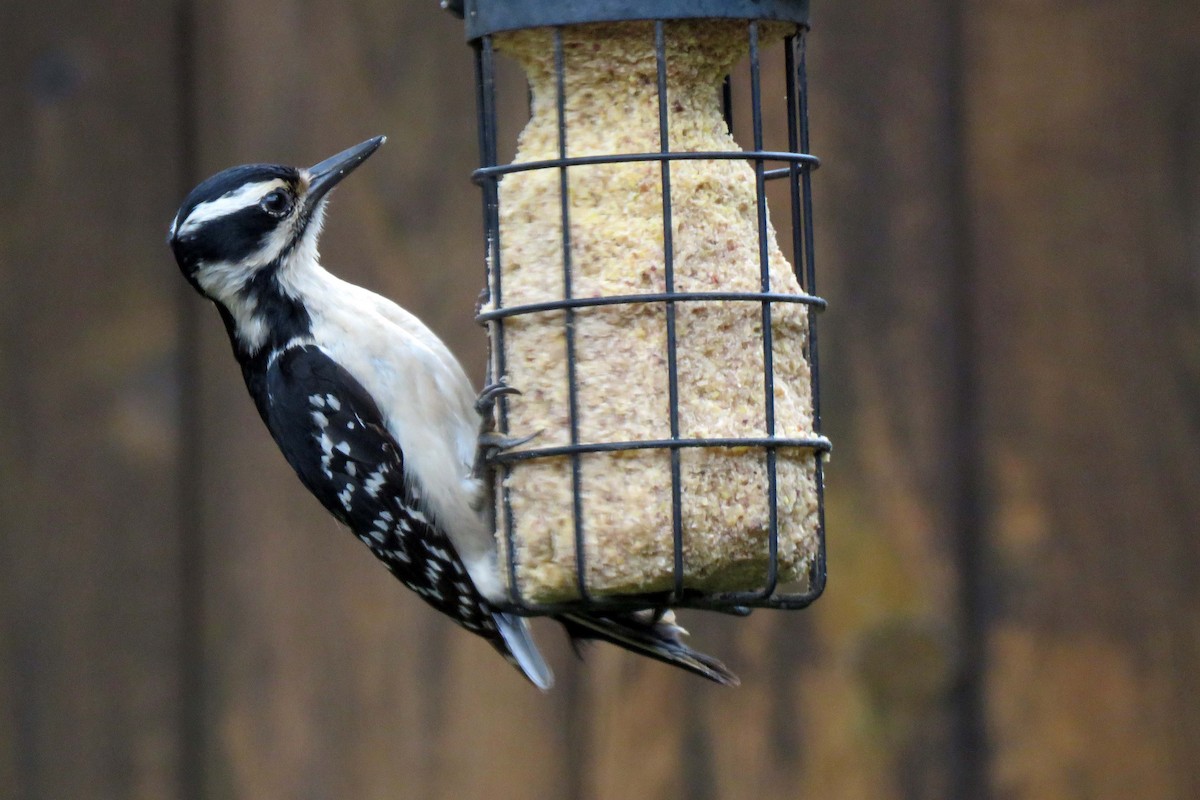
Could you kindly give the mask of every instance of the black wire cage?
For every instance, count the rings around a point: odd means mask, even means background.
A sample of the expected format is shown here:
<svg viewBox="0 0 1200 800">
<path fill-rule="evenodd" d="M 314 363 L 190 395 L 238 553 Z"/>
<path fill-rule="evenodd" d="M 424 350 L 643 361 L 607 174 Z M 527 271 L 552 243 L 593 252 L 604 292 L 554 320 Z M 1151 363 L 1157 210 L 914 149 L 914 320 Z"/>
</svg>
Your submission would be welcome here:
<svg viewBox="0 0 1200 800">
<path fill-rule="evenodd" d="M 489 456 L 497 502 L 493 506 L 512 612 L 542 614 L 573 610 L 624 610 L 649 607 L 691 607 L 745 615 L 753 607 L 796 609 L 806 607 L 822 593 L 825 583 L 823 458 L 831 446 L 820 430 L 816 315 L 826 304 L 815 292 L 811 174 L 820 162 L 809 153 L 804 37 L 808 27 L 808 0 L 594 0 L 551 4 L 536 0 L 468 0 L 443 4 L 465 18 L 467 38 L 475 52 L 481 165 L 472 177 L 482 190 L 488 297 L 477 318 L 488 330 L 491 355 L 489 374 L 507 380 L 510 368 L 506 338 L 512 324 L 533 318 L 555 320 L 565 348 L 566 417 L 564 441 L 534 440 Z M 662 559 L 670 566 L 666 584 L 649 591 L 600 591 L 590 582 L 587 509 L 590 498 L 583 463 L 594 454 L 634 453 L 641 451 L 660 452 L 669 474 L 669 539 L 664 531 Z M 664 436 L 596 440 L 581 429 L 581 384 L 588 379 L 578 353 L 577 330 L 588 314 L 611 308 L 650 309 L 665 322 L 661 345 L 667 397 Z M 659 202 L 656 245 L 661 244 L 661 291 L 585 291 L 573 252 L 572 186 L 578 169 L 639 162 L 655 167 Z M 575 26 L 627 22 L 644 24 L 654 62 L 646 76 L 657 96 L 657 146 L 636 151 L 574 153 L 567 68 Z M 696 588 L 688 579 L 685 454 L 708 449 L 754 454 L 761 461 L 766 509 L 762 574 L 740 587 Z M 761 358 L 761 426 L 755 435 L 686 435 L 680 404 L 692 387 L 681 377 L 679 327 L 682 310 L 705 304 L 733 304 L 753 310 L 760 341 L 754 343 L 754 360 Z M 676 239 L 681 211 L 672 203 L 673 174 L 682 162 L 743 162 L 752 167 L 758 274 L 752 291 L 742 287 L 681 285 Z M 672 26 L 683 20 L 721 20 L 737 28 L 748 71 L 724 75 L 719 102 L 727 131 L 733 132 L 735 107 L 742 115 L 748 100 L 750 149 L 704 150 L 672 147 L 672 93 L 669 89 Z M 515 469 L 548 460 L 566 462 L 570 489 L 567 525 L 573 542 L 573 597 L 538 600 L 521 592 L 522 557 L 509 483 Z M 500 162 L 501 107 L 497 95 L 497 39 L 512 31 L 542 30 L 551 99 L 552 157 Z M 545 202 L 554 205 L 555 225 L 542 233 L 556 237 L 556 259 L 562 282 L 560 296 L 510 299 L 503 262 L 502 185 L 507 176 L 536 172 L 550 178 Z M 774 321 L 790 306 L 805 307 L 803 349 L 811 395 L 811 428 L 800 435 L 777 435 Z M 802 574 L 785 579 L 780 566 L 779 458 L 795 453 L 809 454 L 815 483 L 814 544 Z M 763 49 L 783 41 L 786 148 L 765 149 Z M 768 187 L 779 181 L 787 190 L 772 192 L 789 210 L 782 229 L 789 231 L 795 289 L 781 288 L 771 274 L 772 232 L 767 203 Z M 495 414 L 498 433 L 509 433 L 511 398 L 499 397 Z"/>
</svg>

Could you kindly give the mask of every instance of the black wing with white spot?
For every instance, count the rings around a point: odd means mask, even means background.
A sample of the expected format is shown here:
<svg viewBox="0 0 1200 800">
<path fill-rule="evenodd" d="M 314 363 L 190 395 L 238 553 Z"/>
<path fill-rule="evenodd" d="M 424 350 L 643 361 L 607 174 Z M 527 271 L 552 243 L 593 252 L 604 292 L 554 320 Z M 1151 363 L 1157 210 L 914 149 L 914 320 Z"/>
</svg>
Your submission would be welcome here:
<svg viewBox="0 0 1200 800">
<path fill-rule="evenodd" d="M 447 536 L 415 501 L 405 482 L 402 450 L 385 428 L 379 408 L 359 382 L 316 345 L 297 345 L 280 352 L 268 366 L 256 400 L 270 432 L 302 482 L 337 519 L 347 525 L 403 583 L 467 629 L 487 637 L 503 651 L 491 609 L 476 590 Z"/>
</svg>

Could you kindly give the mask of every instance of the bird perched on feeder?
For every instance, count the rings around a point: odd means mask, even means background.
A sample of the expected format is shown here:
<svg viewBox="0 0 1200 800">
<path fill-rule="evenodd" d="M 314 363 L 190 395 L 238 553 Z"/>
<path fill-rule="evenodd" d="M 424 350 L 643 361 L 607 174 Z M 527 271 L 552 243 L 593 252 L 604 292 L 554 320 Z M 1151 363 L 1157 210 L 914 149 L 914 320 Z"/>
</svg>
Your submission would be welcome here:
<svg viewBox="0 0 1200 800">
<path fill-rule="evenodd" d="M 488 501 L 479 470 L 481 448 L 505 445 L 487 432 L 491 401 L 509 389 L 492 385 L 477 397 L 463 369 L 445 345 L 419 319 L 387 299 L 336 277 L 321 267 L 317 247 L 329 191 L 370 156 L 385 140 L 378 136 L 306 169 L 272 164 L 252 164 L 227 169 L 202 182 L 184 200 L 171 225 L 167 241 L 186 280 L 219 310 L 249 392 L 269 432 L 304 485 L 336 519 L 346 525 L 401 582 L 466 629 L 483 637 L 540 688 L 550 688 L 554 678 L 535 645 L 526 619 L 497 609 L 505 600 L 495 540 L 483 513 Z M 672 613 L 649 610 L 632 613 L 569 613 L 556 616 L 573 640 L 605 640 L 727 685 L 738 681 L 720 662 L 684 645 Z"/>
</svg>

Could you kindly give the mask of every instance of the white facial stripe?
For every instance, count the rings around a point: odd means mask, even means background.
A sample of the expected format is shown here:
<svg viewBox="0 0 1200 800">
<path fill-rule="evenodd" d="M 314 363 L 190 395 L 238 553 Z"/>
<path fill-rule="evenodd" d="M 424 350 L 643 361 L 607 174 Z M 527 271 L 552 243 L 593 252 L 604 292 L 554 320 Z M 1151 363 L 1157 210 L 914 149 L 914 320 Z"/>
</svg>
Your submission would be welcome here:
<svg viewBox="0 0 1200 800">
<path fill-rule="evenodd" d="M 205 223 L 231 214 L 257 204 L 265 194 L 274 189 L 284 187 L 286 183 L 279 178 L 245 185 L 216 199 L 197 205 L 178 229 L 176 235 L 181 236 L 186 235 Z"/>
<path fill-rule="evenodd" d="M 278 225 L 265 236 L 257 250 L 236 261 L 221 261 L 205 262 L 196 274 L 196 279 L 207 295 L 232 307 L 247 283 L 257 271 L 271 263 L 287 247 L 295 233 L 295 218 Z M 312 215 L 303 236 L 292 250 L 279 271 L 277 278 L 284 293 L 294 297 L 298 295 L 298 290 L 291 285 L 290 275 L 294 264 L 317 264 L 319 260 L 317 249 L 317 240 L 323 223 L 324 209 L 322 204 Z M 193 224 L 190 217 L 185 229 Z"/>
</svg>

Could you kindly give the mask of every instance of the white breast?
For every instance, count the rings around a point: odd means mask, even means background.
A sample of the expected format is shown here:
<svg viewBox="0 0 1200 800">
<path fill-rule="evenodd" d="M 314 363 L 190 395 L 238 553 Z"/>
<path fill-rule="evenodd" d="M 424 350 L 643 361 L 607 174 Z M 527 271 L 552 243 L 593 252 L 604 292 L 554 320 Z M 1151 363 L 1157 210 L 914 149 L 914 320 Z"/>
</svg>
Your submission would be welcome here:
<svg viewBox="0 0 1200 800">
<path fill-rule="evenodd" d="M 478 510 L 482 485 L 471 476 L 481 418 L 474 407 L 476 392 L 456 358 L 434 333 L 413 315 L 387 299 L 341 280 L 318 267 L 290 276 L 289 289 L 303 295 L 313 318 L 313 340 L 362 384 L 379 405 L 387 428 L 402 448 L 406 476 L 420 503 L 432 512 L 454 544 L 481 593 L 495 601 L 504 595 L 497 573 L 495 540 Z"/>
</svg>

